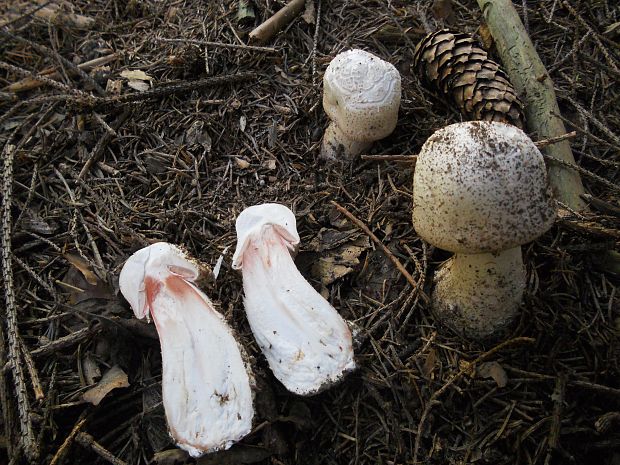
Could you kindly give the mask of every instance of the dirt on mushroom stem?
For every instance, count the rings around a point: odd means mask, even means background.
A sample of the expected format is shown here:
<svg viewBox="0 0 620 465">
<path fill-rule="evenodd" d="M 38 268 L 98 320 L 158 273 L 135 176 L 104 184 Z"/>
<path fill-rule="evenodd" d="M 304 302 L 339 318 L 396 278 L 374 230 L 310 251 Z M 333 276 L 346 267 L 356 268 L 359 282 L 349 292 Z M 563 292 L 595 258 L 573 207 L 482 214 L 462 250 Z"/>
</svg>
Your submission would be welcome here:
<svg viewBox="0 0 620 465">
<path fill-rule="evenodd" d="M 360 266 L 328 286 L 325 295 L 344 317 L 361 326 L 360 370 L 336 387 L 306 401 L 289 393 L 271 377 L 242 312 L 241 277 L 230 269 L 235 216 L 246 206 L 265 201 L 286 202 L 296 212 L 302 243 L 310 243 L 323 228 L 357 240 L 357 231 L 330 206 L 331 198 L 355 214 L 395 253 L 423 290 L 430 292 L 430 276 L 449 254 L 428 246 L 412 232 L 410 164 L 361 162 L 345 168 L 327 166 L 316 156 L 327 120 L 321 111 L 321 90 L 315 87 L 331 58 L 349 46 L 373 51 L 395 65 L 403 77 L 403 96 L 396 131 L 370 149 L 375 154 L 415 154 L 436 129 L 461 120 L 458 110 L 420 88 L 410 69 L 413 46 L 424 34 L 416 2 L 321 1 L 315 76 L 311 74 L 313 25 L 299 18 L 269 43 L 277 53 L 158 41 L 161 37 L 237 44 L 252 27 L 235 23 L 236 1 L 168 3 L 141 1 L 104 9 L 89 1 L 71 1 L 74 11 L 97 19 L 97 28 L 79 32 L 26 18 L 8 27 L 72 60 L 90 61 L 110 49 L 122 57 L 97 74 L 119 82 L 123 93 L 133 92 L 120 77 L 120 71 L 140 69 L 155 79 L 153 85 L 239 71 L 263 76 L 257 84 L 218 87 L 134 105 L 135 112 L 115 133 L 82 183 L 77 176 L 106 131 L 93 115 L 69 112 L 63 103 L 31 102 L 9 113 L 14 97 L 0 93 L 0 145 L 23 142 L 15 154 L 12 241 L 15 285 L 20 330 L 46 396 L 32 407 L 36 432 L 41 431 L 42 457 L 65 456 L 65 463 L 93 462 L 98 456 L 78 444 L 60 449 L 76 425 L 119 459 L 136 464 L 172 447 L 161 407 L 161 359 L 157 340 L 125 324 L 132 312 L 117 296 L 115 278 L 128 255 L 158 239 L 185 245 L 193 256 L 212 267 L 223 254 L 223 265 L 210 295 L 238 331 L 255 360 L 264 388 L 257 393 L 257 415 L 268 423 L 219 459 L 271 464 L 273 458 L 286 464 L 403 462 L 410 458 L 421 413 L 432 395 L 462 371 L 435 404 L 420 440 L 420 457 L 430 464 L 463 462 L 511 464 L 567 461 L 613 464 L 615 432 L 597 430 L 598 419 L 616 410 L 619 370 L 617 332 L 618 304 L 617 278 L 599 268 L 598 253 L 617 247 L 617 240 L 598 229 L 620 230 L 616 214 L 594 208 L 585 218 L 570 214 L 523 251 L 528 280 L 522 313 L 514 335 L 535 338 L 535 344 L 503 348 L 491 355 L 508 379 L 505 388 L 466 365 L 493 345 L 466 342 L 452 333 L 439 332 L 429 310 L 380 252 L 370 247 L 359 257 Z M 570 2 L 591 29 L 591 35 L 554 0 L 527 3 L 526 13 L 531 36 L 554 81 L 566 125 L 580 130 L 572 145 L 581 167 L 618 186 L 617 139 L 619 115 L 612 63 L 617 63 L 617 10 L 612 2 Z M 116 364 L 128 374 L 130 387 L 111 391 L 97 408 L 87 408 L 79 399 L 94 371 Z M 4 39 L 0 44 L 2 60 L 31 71 L 57 66 L 56 60 L 19 43 Z M 7 378 L 3 420 L 8 444 L 16 444 L 16 409 L 11 378 Z M 467 33 L 478 30 L 480 14 L 475 1 L 453 3 L 459 26 Z M 91 286 L 62 258 L 63 248 L 86 259 L 99 281 Z M 593 177 L 582 176 L 590 195 L 617 207 L 618 192 Z M 303 275 L 319 288 L 320 277 L 311 274 L 315 251 L 302 248 L 295 259 Z M 252 1 L 258 21 L 267 18 L 282 2 Z M 563 399 L 552 400 L 557 377 L 567 374 Z M 45 87 L 19 98 L 51 97 L 56 91 Z M 109 109 L 99 115 L 110 126 L 122 109 Z M 53 110 L 26 141 L 21 138 L 53 106 Z M 553 424 L 558 424 L 557 449 L 548 449 Z M 69 86 L 89 91 L 82 79 L 69 77 Z M 20 78 L 2 71 L 0 88 Z M 577 112 L 566 96 L 578 102 L 587 113 Z"/>
</svg>

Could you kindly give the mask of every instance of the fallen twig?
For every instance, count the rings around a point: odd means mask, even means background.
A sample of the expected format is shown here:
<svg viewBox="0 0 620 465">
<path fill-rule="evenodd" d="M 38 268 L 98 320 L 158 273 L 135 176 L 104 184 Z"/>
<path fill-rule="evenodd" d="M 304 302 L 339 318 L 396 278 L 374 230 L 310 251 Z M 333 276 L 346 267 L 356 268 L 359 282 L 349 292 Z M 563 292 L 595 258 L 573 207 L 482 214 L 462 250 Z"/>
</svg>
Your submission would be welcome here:
<svg viewBox="0 0 620 465">
<path fill-rule="evenodd" d="M 79 432 L 82 427 L 85 423 L 87 419 L 87 414 L 90 410 L 86 409 L 82 413 L 69 434 L 65 439 L 62 444 L 56 452 L 52 459 L 49 463 L 49 465 L 57 465 L 61 462 L 68 450 L 71 444 Z"/>
<path fill-rule="evenodd" d="M 60 73 L 53 68 L 49 68 L 41 72 L 38 76 L 28 77 L 19 81 L 9 85 L 5 89 L 10 92 L 17 93 L 32 90 L 47 84 L 52 85 L 46 79 L 56 80 L 60 78 Z M 78 64 L 77 68 L 87 72 L 99 66 L 102 66 L 112 62 L 118 58 L 118 53 L 113 53 L 108 55 Z M 67 71 L 71 75 L 73 71 L 71 69 Z"/>
<path fill-rule="evenodd" d="M 412 276 L 394 255 L 377 237 L 365 224 L 346 209 L 334 201 L 331 201 L 332 205 L 355 225 L 370 237 L 377 246 L 379 246 L 386 256 L 396 267 L 407 280 L 414 289 L 416 289 L 418 284 Z"/>
<path fill-rule="evenodd" d="M 115 456 L 109 451 L 102 446 L 89 434 L 84 432 L 81 432 L 76 435 L 75 440 L 76 442 L 85 447 L 90 449 L 98 455 L 110 463 L 114 465 L 127 465 L 127 462 L 120 459 Z"/>
<path fill-rule="evenodd" d="M 216 42 L 201 40 L 185 39 L 179 38 L 178 39 L 172 38 L 157 38 L 156 40 L 164 42 L 179 43 L 185 43 L 199 45 L 204 45 L 217 48 L 225 48 L 246 50 L 263 52 L 268 53 L 276 53 L 280 51 L 276 48 L 270 47 L 257 46 L 241 44 L 230 44 L 226 43 Z"/>
<path fill-rule="evenodd" d="M 565 395 L 566 379 L 566 374 L 560 374 L 556 379 L 555 388 L 552 397 L 554 406 L 549 434 L 549 438 L 547 442 L 547 454 L 545 458 L 544 464 L 549 465 L 554 453 L 560 446 L 559 441 L 560 437 L 561 419 Z"/>
<path fill-rule="evenodd" d="M 39 454 L 32 425 L 30 407 L 25 379 L 24 371 L 20 356 L 21 350 L 14 290 L 11 250 L 11 206 L 13 179 L 13 163 L 16 146 L 7 143 L 3 150 L 4 168 L 2 179 L 2 214 L 1 255 L 5 300 L 5 315 L 8 346 L 8 364 L 12 371 L 16 393 L 21 433 L 21 447 L 29 461 L 36 462 Z"/>
<path fill-rule="evenodd" d="M 292 21 L 301 11 L 305 4 L 305 0 L 292 0 L 271 17 L 265 21 L 256 28 L 250 32 L 249 37 L 250 42 L 255 43 L 265 43 Z"/>
<path fill-rule="evenodd" d="M 99 158 L 111 140 L 115 137 L 116 133 L 128 118 L 132 111 L 127 110 L 122 114 L 120 115 L 110 130 L 106 130 L 94 147 L 88 159 L 87 159 L 78 176 L 78 180 L 83 178 L 90 170 L 93 164 L 98 161 Z"/>
<path fill-rule="evenodd" d="M 37 43 L 14 34 L 5 28 L 0 28 L 0 35 L 12 40 L 15 40 L 34 49 L 43 55 L 51 57 L 57 61 L 60 66 L 65 66 L 76 73 L 101 95 L 105 95 L 105 92 L 97 82 L 89 75 L 72 62 L 64 57 L 54 50 L 46 46 L 41 45 Z"/>
<path fill-rule="evenodd" d="M 528 129 L 540 138 L 549 139 L 565 134 L 566 130 L 562 120 L 555 115 L 560 113 L 557 102 L 553 83 L 519 17 L 511 0 L 477 0 L 494 40 L 505 69 L 524 104 Z M 585 209 L 586 205 L 580 196 L 585 192 L 578 172 L 566 169 L 563 164 L 551 164 L 548 168 L 550 182 L 556 198 L 578 211 Z M 574 165 L 575 161 L 569 143 L 562 141 L 549 146 L 545 150 L 549 156 Z"/>
<path fill-rule="evenodd" d="M 576 137 L 577 133 L 576 131 L 573 131 L 559 136 L 541 140 L 534 142 L 535 145 L 540 149 L 550 145 L 554 144 Z"/>
<path fill-rule="evenodd" d="M 417 155 L 391 155 L 361 155 L 361 159 L 365 160 L 378 161 L 401 161 L 415 163 L 417 159 Z"/>
<path fill-rule="evenodd" d="M 102 108 L 112 107 L 134 102 L 145 101 L 150 99 L 159 98 L 170 95 L 190 92 L 226 84 L 231 84 L 246 81 L 259 79 L 260 77 L 254 72 L 245 72 L 241 73 L 208 77 L 203 79 L 184 82 L 177 84 L 159 87 L 148 91 L 110 97 L 92 97 L 88 99 L 83 99 L 65 98 L 68 100 L 74 100 L 76 104 L 84 109 L 96 110 Z"/>
</svg>

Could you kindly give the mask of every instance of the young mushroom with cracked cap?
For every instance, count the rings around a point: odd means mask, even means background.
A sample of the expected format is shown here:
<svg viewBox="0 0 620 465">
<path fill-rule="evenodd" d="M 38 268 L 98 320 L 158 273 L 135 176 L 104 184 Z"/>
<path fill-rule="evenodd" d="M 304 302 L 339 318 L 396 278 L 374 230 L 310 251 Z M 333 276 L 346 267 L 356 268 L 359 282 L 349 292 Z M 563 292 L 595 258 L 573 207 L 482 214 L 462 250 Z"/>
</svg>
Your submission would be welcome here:
<svg viewBox="0 0 620 465">
<path fill-rule="evenodd" d="M 255 338 L 276 378 L 291 392 L 302 395 L 314 394 L 340 380 L 345 373 L 355 368 L 351 332 L 347 324 L 334 308 L 306 281 L 297 268 L 290 254 L 300 241 L 293 212 L 281 204 L 263 204 L 246 208 L 236 219 L 237 246 L 233 259 L 233 267 L 242 271 L 246 314 Z"/>
<path fill-rule="evenodd" d="M 456 254 L 436 272 L 432 307 L 436 316 L 447 325 L 469 337 L 480 339 L 486 338 L 507 327 L 516 315 L 525 288 L 526 278 L 520 246 L 536 239 L 551 227 L 555 219 L 555 206 L 549 186 L 545 164 L 541 153 L 528 136 L 521 130 L 508 124 L 476 121 L 453 124 L 437 131 L 423 145 L 415 166 L 413 192 L 413 223 L 418 235 L 431 244 Z"/>
<path fill-rule="evenodd" d="M 401 76 L 393 65 L 368 52 L 355 49 L 338 54 L 330 63 L 323 77 L 323 107 L 331 121 L 324 135 L 320 157 L 328 159 L 351 159 L 370 147 L 372 142 L 387 137 L 396 127 L 401 96 Z"/>
<path fill-rule="evenodd" d="M 217 312 L 208 297 L 192 283 L 201 275 L 201 267 L 178 247 L 167 243 L 157 243 L 135 252 L 126 262 L 119 277 L 120 289 L 138 318 L 152 316 L 159 335 L 162 354 L 162 383 L 163 403 L 170 432 L 177 445 L 195 457 L 206 453 L 228 448 L 250 432 L 254 415 L 253 400 L 254 379 L 243 350 L 221 314 Z"/>
</svg>

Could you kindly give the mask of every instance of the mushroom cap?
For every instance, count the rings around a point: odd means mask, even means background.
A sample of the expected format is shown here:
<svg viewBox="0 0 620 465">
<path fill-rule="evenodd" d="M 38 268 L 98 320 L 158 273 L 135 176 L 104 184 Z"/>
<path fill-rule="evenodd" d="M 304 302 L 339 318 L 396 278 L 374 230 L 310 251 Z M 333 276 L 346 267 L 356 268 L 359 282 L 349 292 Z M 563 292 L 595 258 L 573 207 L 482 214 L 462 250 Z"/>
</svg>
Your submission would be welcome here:
<svg viewBox="0 0 620 465">
<path fill-rule="evenodd" d="M 296 221 L 294 213 L 284 205 L 272 203 L 264 203 L 266 204 L 255 205 L 247 208 L 240 213 L 236 220 L 237 246 L 233 258 L 232 268 L 238 270 L 242 268 L 243 253 L 248 246 L 253 235 L 260 232 L 263 227 L 273 225 L 286 243 L 288 249 L 293 251 L 300 241 L 296 226 Z"/>
<path fill-rule="evenodd" d="M 396 126 L 401 96 L 401 76 L 393 65 L 368 52 L 355 49 L 338 54 L 330 63 L 324 75 L 323 107 L 326 113 L 344 135 L 354 140 L 365 141 L 379 140 L 390 134 Z"/>
<path fill-rule="evenodd" d="M 474 121 L 450 125 L 435 132 L 424 144 L 416 162 L 413 191 L 413 224 L 418 234 L 426 241 L 442 249 L 458 253 L 497 252 L 532 241 L 551 228 L 555 218 L 555 209 L 542 154 L 526 134 L 514 126 L 502 123 Z"/>
<path fill-rule="evenodd" d="M 122 269 L 119 278 L 119 288 L 132 308 L 137 318 L 141 319 L 147 316 L 148 310 L 146 303 L 144 283 L 147 267 L 151 275 L 159 278 L 170 273 L 180 276 L 190 281 L 194 281 L 201 273 L 200 267 L 193 261 L 187 258 L 186 254 L 180 247 L 164 242 L 159 242 L 139 250 L 129 257 Z"/>
</svg>

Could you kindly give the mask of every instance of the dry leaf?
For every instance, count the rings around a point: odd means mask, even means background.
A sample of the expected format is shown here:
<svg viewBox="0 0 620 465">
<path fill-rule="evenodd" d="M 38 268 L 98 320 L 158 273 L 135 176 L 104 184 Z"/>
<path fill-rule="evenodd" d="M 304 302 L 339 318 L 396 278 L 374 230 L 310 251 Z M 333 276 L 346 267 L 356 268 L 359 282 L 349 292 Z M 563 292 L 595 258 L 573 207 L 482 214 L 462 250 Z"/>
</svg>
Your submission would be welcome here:
<svg viewBox="0 0 620 465">
<path fill-rule="evenodd" d="M 111 95 L 120 95 L 121 93 L 122 85 L 122 81 L 121 80 L 117 80 L 109 79 L 106 84 L 106 92 Z"/>
<path fill-rule="evenodd" d="M 605 29 L 604 34 L 607 35 L 613 36 L 618 34 L 619 32 L 620 34 L 620 22 L 615 22 L 609 26 Z"/>
<path fill-rule="evenodd" d="M 101 372 L 96 361 L 94 359 L 89 353 L 82 359 L 82 371 L 84 376 L 84 380 L 87 385 L 91 385 L 98 381 L 101 377 Z"/>
<path fill-rule="evenodd" d="M 463 371 L 467 376 L 472 377 L 475 373 L 473 364 L 471 362 L 464 360 L 459 360 L 458 364 L 459 366 L 459 370 Z"/>
<path fill-rule="evenodd" d="M 185 143 L 191 148 L 196 146 L 201 145 L 205 151 L 210 152 L 212 145 L 212 140 L 208 132 L 204 127 L 204 122 L 199 120 L 195 120 L 185 134 Z"/>
<path fill-rule="evenodd" d="M 312 0 L 306 0 L 305 5 L 305 10 L 303 14 L 302 15 L 302 19 L 308 24 L 315 24 L 315 19 L 316 15 L 314 1 Z"/>
<path fill-rule="evenodd" d="M 94 405 L 98 405 L 107 394 L 114 389 L 118 388 L 129 387 L 129 384 L 127 374 L 119 367 L 116 365 L 105 373 L 99 382 L 96 386 L 86 391 L 82 396 L 84 400 L 93 404 Z"/>
<path fill-rule="evenodd" d="M 482 23 L 479 28 L 478 33 L 480 35 L 482 43 L 484 49 L 488 51 L 493 47 L 494 41 L 493 37 L 487 24 L 486 23 Z"/>
<path fill-rule="evenodd" d="M 267 169 L 268 170 L 275 170 L 277 165 L 275 159 L 269 159 L 263 163 L 263 167 Z"/>
<path fill-rule="evenodd" d="M 89 264 L 81 257 L 77 255 L 69 253 L 62 254 L 66 260 L 77 269 L 80 271 L 88 283 L 95 286 L 98 282 L 98 278 L 92 271 Z"/>
<path fill-rule="evenodd" d="M 125 70 L 121 72 L 120 76 L 129 80 L 150 81 L 154 79 L 141 70 Z"/>
<path fill-rule="evenodd" d="M 437 363 L 437 354 L 435 349 L 431 349 L 428 354 L 425 360 L 423 367 L 423 374 L 426 379 L 431 379 L 434 370 Z"/>
<path fill-rule="evenodd" d="M 477 372 L 479 376 L 486 379 L 491 378 L 495 381 L 499 388 L 504 388 L 507 384 L 508 378 L 506 373 L 502 366 L 497 362 L 486 362 L 479 365 L 477 369 Z"/>
<path fill-rule="evenodd" d="M 452 5 L 452 0 L 434 0 L 431 10 L 435 19 L 439 20 L 443 20 L 447 23 L 450 24 L 454 21 L 454 17 Z"/>
<path fill-rule="evenodd" d="M 128 84 L 128 86 L 138 91 L 143 92 L 147 91 L 150 89 L 149 84 L 143 81 L 139 80 L 129 80 L 127 84 Z"/>
<path fill-rule="evenodd" d="M 336 259 L 333 255 L 328 257 L 320 258 L 312 267 L 312 274 L 320 279 L 321 283 L 326 286 L 343 277 L 353 271 L 353 268 L 340 264 L 336 263 Z"/>
<path fill-rule="evenodd" d="M 237 157 L 235 157 L 235 161 L 239 169 L 247 169 L 250 165 L 251 164 L 247 161 L 241 158 Z"/>
</svg>

